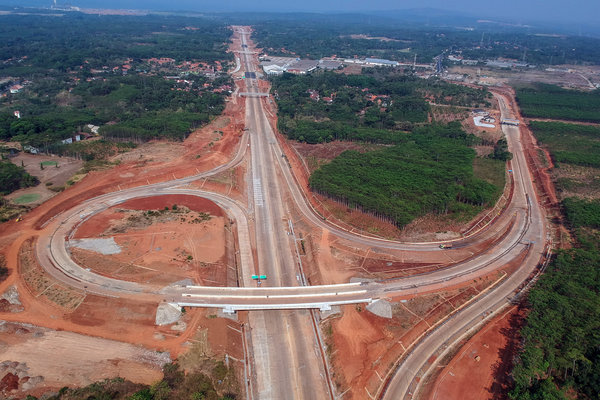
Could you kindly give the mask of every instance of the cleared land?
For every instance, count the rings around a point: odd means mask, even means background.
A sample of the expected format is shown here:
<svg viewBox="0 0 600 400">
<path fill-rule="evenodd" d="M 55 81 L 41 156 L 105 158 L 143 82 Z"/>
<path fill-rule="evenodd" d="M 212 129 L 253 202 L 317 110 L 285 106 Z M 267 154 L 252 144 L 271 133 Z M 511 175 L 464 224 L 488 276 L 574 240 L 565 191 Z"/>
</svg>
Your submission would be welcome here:
<svg viewBox="0 0 600 400">
<path fill-rule="evenodd" d="M 516 308 L 513 308 L 495 319 L 468 341 L 448 363 L 431 388 L 426 398 L 433 400 L 474 400 L 493 399 L 498 400 L 507 398 L 507 392 L 510 387 L 509 374 L 512 367 L 512 358 L 519 345 L 520 338 L 518 331 L 523 324 L 523 311 Z"/>
<path fill-rule="evenodd" d="M 352 399 L 364 399 L 366 390 L 374 395 L 377 391 L 381 382 L 397 359 L 402 356 L 411 345 L 416 340 L 435 324 L 484 290 L 498 279 L 502 278 L 502 273 L 492 277 L 488 277 L 463 287 L 435 293 L 426 294 L 410 299 L 397 300 L 392 305 L 393 315 L 392 320 L 378 317 L 359 306 L 344 306 L 341 317 L 328 320 L 323 324 L 330 359 L 332 360 L 335 382 L 340 392 L 348 391 L 345 397 Z"/>
<path fill-rule="evenodd" d="M 185 279 L 191 279 L 198 284 L 213 285 L 222 285 L 226 283 L 228 268 L 226 241 L 232 242 L 232 238 L 226 238 L 232 232 L 226 229 L 226 221 L 220 209 L 213 203 L 206 200 L 190 198 L 192 196 L 163 196 L 154 198 L 131 200 L 117 207 L 112 208 L 89 219 L 77 230 L 75 239 L 90 238 L 112 239 L 120 251 L 103 252 L 101 247 L 95 250 L 76 248 L 71 249 L 75 259 L 81 264 L 100 274 L 123 280 L 165 285 Z M 193 212 L 188 206 L 195 207 Z"/>
<path fill-rule="evenodd" d="M 0 373 L 17 375 L 17 388 L 4 388 L 4 394 L 8 395 L 12 389 L 18 389 L 22 392 L 39 393 L 36 389 L 38 385 L 44 387 L 44 391 L 51 388 L 58 389 L 64 386 L 84 386 L 99 380 L 119 376 L 134 382 L 150 384 L 162 377 L 161 366 L 171 360 L 168 354 L 147 350 L 139 346 L 62 331 L 53 330 L 32 325 L 0 321 L 0 359 L 7 361 L 0 364 Z"/>
</svg>

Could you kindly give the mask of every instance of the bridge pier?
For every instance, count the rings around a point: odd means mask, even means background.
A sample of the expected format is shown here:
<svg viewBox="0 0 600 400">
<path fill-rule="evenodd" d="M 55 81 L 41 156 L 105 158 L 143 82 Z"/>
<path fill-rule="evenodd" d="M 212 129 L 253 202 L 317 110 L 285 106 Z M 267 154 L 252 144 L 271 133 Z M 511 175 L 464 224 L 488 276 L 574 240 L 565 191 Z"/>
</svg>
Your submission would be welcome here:
<svg viewBox="0 0 600 400">
<path fill-rule="evenodd" d="M 233 307 L 229 306 L 225 306 L 223 309 L 223 313 L 226 314 L 235 314 L 236 312 L 236 311 Z"/>
</svg>

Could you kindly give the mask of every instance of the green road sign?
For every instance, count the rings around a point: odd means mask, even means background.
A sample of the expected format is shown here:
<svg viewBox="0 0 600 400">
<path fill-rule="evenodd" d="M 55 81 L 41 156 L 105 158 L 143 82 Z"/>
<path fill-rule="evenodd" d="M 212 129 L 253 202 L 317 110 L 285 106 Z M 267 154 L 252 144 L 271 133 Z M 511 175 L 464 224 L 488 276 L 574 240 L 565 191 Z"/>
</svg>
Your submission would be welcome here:
<svg viewBox="0 0 600 400">
<path fill-rule="evenodd" d="M 251 278 L 255 280 L 260 278 L 259 277 L 258 275 L 257 275 L 252 275 Z"/>
<path fill-rule="evenodd" d="M 260 279 L 267 279 L 267 276 L 265 275 L 260 275 Z"/>
<path fill-rule="evenodd" d="M 267 276 L 265 275 L 251 275 L 251 277 L 253 280 L 266 279 L 267 279 Z"/>
</svg>

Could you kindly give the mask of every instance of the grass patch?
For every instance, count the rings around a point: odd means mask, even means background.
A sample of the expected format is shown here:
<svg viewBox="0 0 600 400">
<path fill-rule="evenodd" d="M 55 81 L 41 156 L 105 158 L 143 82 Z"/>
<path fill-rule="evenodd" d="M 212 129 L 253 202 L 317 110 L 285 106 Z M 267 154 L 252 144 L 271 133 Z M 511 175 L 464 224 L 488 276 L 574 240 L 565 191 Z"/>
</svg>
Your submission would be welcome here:
<svg viewBox="0 0 600 400">
<path fill-rule="evenodd" d="M 86 161 L 82 168 L 79 172 L 81 174 L 86 174 L 92 171 L 100 171 L 112 168 L 113 166 L 118 165 L 118 162 L 111 162 L 106 160 L 100 159 L 93 159 L 95 160 Z"/>
<path fill-rule="evenodd" d="M 46 166 L 57 166 L 59 162 L 55 161 L 47 160 L 49 161 L 45 161 L 41 162 L 41 165 Z"/>
<path fill-rule="evenodd" d="M 14 199 L 14 203 L 21 205 L 21 204 L 25 204 L 34 202 L 40 199 L 41 195 L 36 193 L 31 193 L 29 194 L 25 194 Z"/>
<path fill-rule="evenodd" d="M 473 172 L 475 177 L 490 183 L 499 188 L 504 188 L 506 176 L 506 162 L 501 160 L 477 157 L 473 163 Z"/>
</svg>

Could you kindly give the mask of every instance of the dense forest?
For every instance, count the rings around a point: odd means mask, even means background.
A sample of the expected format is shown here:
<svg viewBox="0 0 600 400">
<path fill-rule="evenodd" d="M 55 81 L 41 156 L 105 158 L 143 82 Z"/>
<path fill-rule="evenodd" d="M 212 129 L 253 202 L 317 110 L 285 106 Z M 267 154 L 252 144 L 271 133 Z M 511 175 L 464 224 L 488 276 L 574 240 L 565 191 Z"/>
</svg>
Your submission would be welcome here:
<svg viewBox="0 0 600 400">
<path fill-rule="evenodd" d="M 446 83 L 435 79 L 425 80 L 388 69 L 372 69 L 365 75 L 346 75 L 329 72 L 300 76 L 289 74 L 273 78 L 272 90 L 277 100 L 278 108 L 278 129 L 292 139 L 309 143 L 327 142 L 333 140 L 348 140 L 390 144 L 402 141 L 403 132 L 428 121 L 430 107 L 425 98 L 444 104 L 468 106 L 476 106 L 488 104 L 489 92 Z"/>
<path fill-rule="evenodd" d="M 204 88 L 204 78 L 199 77 L 189 85 L 189 91 L 178 90 L 178 83 L 156 76 L 117 76 L 79 84 L 70 91 L 63 90 L 50 97 L 46 88 L 49 84 L 32 85 L 28 97 L 23 99 L 20 104 L 22 118 L 18 119 L 10 114 L 0 114 L 0 139 L 16 141 L 37 147 L 44 147 L 57 144 L 60 140 L 68 138 L 87 124 L 102 125 L 112 122 L 99 130 L 104 137 L 122 140 L 141 141 L 158 138 L 184 139 L 191 130 L 209 121 L 210 117 L 221 113 L 224 106 L 224 95 L 210 92 L 214 85 Z M 212 84 L 224 84 L 230 81 L 222 79 Z"/>
<path fill-rule="evenodd" d="M 563 200 L 563 206 L 565 213 L 565 215 L 571 227 L 576 228 L 587 227 L 595 229 L 600 229 L 600 200 L 585 200 L 574 197 L 570 197 Z"/>
<path fill-rule="evenodd" d="M 531 121 L 529 125 L 539 142 L 543 145 L 548 147 L 555 162 L 562 163 L 572 164 L 600 168 L 600 127 L 575 124 L 570 124 L 558 122 L 551 122 Z M 598 109 L 594 112 L 600 116 Z"/>
<path fill-rule="evenodd" d="M 310 176 L 310 187 L 317 192 L 327 195 L 352 207 L 387 218 L 399 226 L 404 226 L 416 218 L 428 213 L 448 214 L 463 213 L 472 214 L 496 200 L 503 188 L 474 177 L 473 170 L 475 151 L 468 147 L 475 139 L 461 130 L 460 123 L 452 123 L 446 126 L 436 125 L 416 128 L 413 133 L 404 135 L 402 140 L 395 146 L 363 154 L 352 151 L 346 151 L 330 163 L 322 166 Z"/>
<path fill-rule="evenodd" d="M 291 53 L 301 57 L 316 58 L 335 55 L 343 58 L 364 57 L 376 57 L 408 62 L 412 62 L 416 54 L 418 63 L 431 63 L 434 57 L 446 51 L 459 50 L 465 58 L 480 60 L 500 57 L 521 60 L 526 52 L 528 62 L 534 64 L 567 64 L 600 63 L 600 54 L 597 50 L 600 42 L 596 38 L 580 36 L 565 36 L 553 37 L 533 34 L 529 29 L 510 28 L 469 22 L 462 22 L 477 28 L 472 30 L 448 27 L 448 16 L 436 26 L 429 23 L 429 18 L 423 18 L 422 23 L 411 23 L 405 20 L 400 21 L 397 15 L 381 16 L 349 14 L 337 15 L 303 14 L 271 16 L 258 22 L 254 33 L 259 45 L 270 54 L 287 56 Z"/>
<path fill-rule="evenodd" d="M 154 57 L 169 57 L 179 61 L 196 59 L 211 63 L 220 60 L 233 60 L 232 55 L 226 53 L 228 39 L 232 33 L 225 23 L 207 18 L 196 18 L 149 16 L 121 16 L 93 15 L 71 12 L 58 17 L 38 15 L 0 15 L 0 62 L 0 75 L 21 76 L 38 73 L 45 74 L 48 70 L 65 71 L 77 69 L 84 64 L 88 68 L 98 68 L 119 65 L 126 59 L 131 58 L 138 62 L 142 59 Z"/>
<path fill-rule="evenodd" d="M 516 89 L 517 101 L 524 116 L 532 118 L 541 118 L 560 119 L 577 121 L 600 122 L 600 90 L 595 90 L 591 92 L 587 92 L 565 89 L 554 85 L 544 84 L 540 84 L 528 87 L 519 87 Z"/>
<path fill-rule="evenodd" d="M 566 215 L 573 227 L 579 227 L 576 231 L 577 247 L 567 250 L 560 250 L 538 282 L 528 295 L 530 311 L 525 326 L 521 332 L 525 344 L 519 355 L 513 373 L 515 384 L 509 398 L 521 400 L 555 400 L 573 398 L 577 392 L 577 398 L 597 399 L 600 395 L 600 300 L 600 233 L 589 228 L 599 226 L 600 206 L 597 202 L 565 201 Z"/>
<path fill-rule="evenodd" d="M 569 197 L 562 200 L 562 210 L 573 239 L 572 248 L 558 251 L 545 272 L 528 295 L 529 314 L 521 331 L 524 342 L 513 370 L 514 386 L 509 398 L 521 400 L 535 400 L 596 399 L 600 398 L 600 302 L 600 200 Z M 560 171 L 567 164 L 598 168 L 600 164 L 600 127 L 587 125 L 531 121 L 530 126 L 540 142 L 548 148 Z M 594 94 L 582 93 L 571 95 L 569 90 L 562 101 L 561 91 L 550 87 L 543 92 L 567 109 L 580 107 L 591 112 L 586 102 L 593 103 Z M 587 197 L 595 192 L 589 188 L 594 184 L 570 178 L 559 178 L 557 188 L 565 188 L 572 193 L 581 190 Z M 598 169 L 585 168 L 586 174 L 593 174 Z"/>
<path fill-rule="evenodd" d="M 26 172 L 24 168 L 13 164 L 7 161 L 0 161 L 0 195 L 6 195 L 18 189 L 34 186 L 38 183 L 37 179 Z"/>
<path fill-rule="evenodd" d="M 45 151 L 93 159 L 131 147 L 109 143 L 141 142 L 157 138 L 183 140 L 192 131 L 223 111 L 225 97 L 234 84 L 225 71 L 233 56 L 226 52 L 231 31 L 222 21 L 206 18 L 151 16 L 98 16 L 69 12 L 60 17 L 39 15 L 0 15 L 0 79 L 4 93 L 0 100 L 0 140 L 13 141 Z M 88 125 L 99 126 L 99 133 L 107 140 L 93 145 L 60 143 L 78 133 L 92 134 Z M 20 85 L 19 93 L 8 93 L 9 85 Z M 13 115 L 16 109 L 20 112 L 19 118 Z"/>
</svg>

